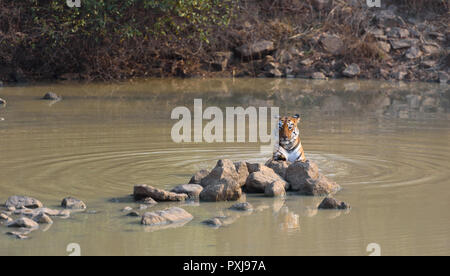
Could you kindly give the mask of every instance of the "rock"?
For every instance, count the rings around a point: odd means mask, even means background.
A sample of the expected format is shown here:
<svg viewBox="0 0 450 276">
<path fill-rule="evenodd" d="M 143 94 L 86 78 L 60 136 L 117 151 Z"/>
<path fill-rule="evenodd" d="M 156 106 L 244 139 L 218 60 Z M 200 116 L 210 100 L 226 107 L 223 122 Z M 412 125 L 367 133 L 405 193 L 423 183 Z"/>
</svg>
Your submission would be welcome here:
<svg viewBox="0 0 450 276">
<path fill-rule="evenodd" d="M 178 207 L 173 207 L 160 211 L 150 212 L 146 212 L 142 217 L 141 224 L 149 226 L 156 226 L 170 224 L 174 224 L 186 222 L 192 220 L 194 217 L 183 209 Z"/>
<path fill-rule="evenodd" d="M 394 72 L 391 74 L 392 78 L 396 79 L 397 80 L 403 80 L 407 74 L 407 72 L 403 71 L 396 71 L 398 72 Z"/>
<path fill-rule="evenodd" d="M 61 203 L 61 206 L 66 209 L 77 210 L 83 210 L 87 208 L 86 204 L 82 201 L 72 197 L 67 197 L 63 199 Z"/>
<path fill-rule="evenodd" d="M 7 225 L 8 227 L 17 228 L 23 228 L 34 229 L 39 228 L 39 224 L 29 218 L 23 217 L 12 222 Z"/>
<path fill-rule="evenodd" d="M 334 198 L 330 197 L 326 197 L 321 203 L 318 207 L 318 209 L 336 209 L 343 210 L 351 208 L 346 203 L 342 202 L 339 201 Z"/>
<path fill-rule="evenodd" d="M 259 171 L 261 171 L 264 166 L 262 163 L 247 163 L 249 162 L 246 163 L 249 174 Z"/>
<path fill-rule="evenodd" d="M 10 207 L 14 207 L 15 209 L 24 208 L 28 208 L 32 209 L 41 208 L 43 207 L 43 204 L 38 200 L 30 197 L 22 196 L 12 196 L 10 197 L 9 197 L 5 204 L 5 207 L 10 208 Z"/>
<path fill-rule="evenodd" d="M 195 184 L 185 184 L 177 186 L 171 190 L 171 192 L 180 194 L 184 194 L 188 195 L 189 198 L 194 199 L 199 199 L 199 196 L 203 188 L 201 185 Z"/>
<path fill-rule="evenodd" d="M 274 181 L 265 187 L 264 195 L 267 197 L 278 197 L 285 196 L 286 194 L 285 183 L 280 181 Z"/>
<path fill-rule="evenodd" d="M 347 67 L 343 72 L 343 75 L 347 77 L 351 78 L 355 77 L 359 75 L 361 71 L 359 66 L 356 64 L 352 64 L 348 66 Z"/>
<path fill-rule="evenodd" d="M 265 165 L 269 168 L 273 169 L 278 175 L 284 179 L 286 177 L 286 173 L 287 169 L 291 163 L 286 161 L 276 161 L 272 159 L 271 159 L 267 161 Z"/>
<path fill-rule="evenodd" d="M 218 52 L 214 54 L 213 62 L 212 60 L 211 64 L 212 68 L 217 71 L 224 71 L 227 67 L 231 58 L 232 58 L 233 54 L 232 52 Z"/>
<path fill-rule="evenodd" d="M 326 76 L 321 72 L 314 72 L 311 76 L 312 79 L 319 80 L 325 80 L 326 78 Z"/>
<path fill-rule="evenodd" d="M 297 191 L 302 195 L 313 195 L 311 196 L 327 195 L 335 193 L 340 189 L 339 185 L 329 180 L 324 176 L 319 174 L 318 166 L 313 162 L 307 161 L 305 162 L 296 162 L 290 165 L 287 171 L 286 175 L 286 179 L 289 183 L 292 190 Z"/>
<path fill-rule="evenodd" d="M 202 179 L 206 177 L 210 172 L 209 170 L 202 169 L 194 174 L 189 182 L 189 184 L 200 184 Z"/>
<path fill-rule="evenodd" d="M 269 70 L 266 75 L 268 76 L 266 77 L 276 78 L 280 78 L 284 75 L 283 74 L 279 69 L 276 68 Z"/>
<path fill-rule="evenodd" d="M 135 200 L 140 200 L 145 198 L 149 198 L 149 197 L 157 201 L 183 201 L 187 199 L 188 198 L 188 194 L 179 194 L 152 187 L 153 186 L 143 185 L 137 185 L 135 186 L 134 187 L 134 196 Z"/>
<path fill-rule="evenodd" d="M 7 232 L 6 235 L 12 236 L 16 238 L 16 239 L 23 240 L 30 238 L 23 232 L 18 232 L 14 231 L 12 232 Z M 29 232 L 28 233 L 29 235 Z"/>
<path fill-rule="evenodd" d="M 134 209 L 128 206 L 127 206 L 125 207 L 120 211 L 123 212 L 129 212 L 133 210 Z"/>
<path fill-rule="evenodd" d="M 250 193 L 264 193 L 265 191 L 266 186 L 272 183 L 272 182 L 279 181 L 283 183 L 284 183 L 285 187 L 288 187 L 288 184 L 284 181 L 282 177 L 277 174 L 274 170 L 268 167 L 264 166 L 262 166 L 260 171 L 258 171 L 251 173 L 247 179 L 245 187 L 245 190 Z"/>
<path fill-rule="evenodd" d="M 245 59 L 260 59 L 267 55 L 271 54 L 275 50 L 274 43 L 271 41 L 263 40 L 243 45 L 237 48 L 236 49 L 237 54 L 241 57 Z"/>
<path fill-rule="evenodd" d="M 433 44 L 425 44 L 421 46 L 426 55 L 435 55 L 440 53 L 442 48 L 437 45 Z"/>
<path fill-rule="evenodd" d="M 423 66 L 421 67 L 428 68 L 433 68 L 437 66 L 437 61 L 433 60 L 425 60 L 427 61 L 422 61 L 421 65 Z"/>
<path fill-rule="evenodd" d="M 249 175 L 248 167 L 246 162 L 236 162 L 234 163 L 236 171 L 238 175 L 238 182 L 241 187 L 244 186 Z"/>
<path fill-rule="evenodd" d="M 387 32 L 387 36 L 391 38 L 406 38 L 410 36 L 410 32 L 406 29 L 402 28 L 394 27 L 390 29 L 391 30 Z"/>
<path fill-rule="evenodd" d="M 383 52 L 388 53 L 389 53 L 391 49 L 391 45 L 389 43 L 382 41 L 378 41 L 377 44 L 378 48 L 380 48 Z"/>
<path fill-rule="evenodd" d="M 392 39 L 388 41 L 391 43 L 392 48 L 396 50 L 400 49 L 407 48 L 417 45 L 418 41 L 417 39 Z"/>
<path fill-rule="evenodd" d="M 8 223 L 12 222 L 12 220 L 7 214 L 1 213 L 0 216 L 0 223 L 8 224 Z"/>
<path fill-rule="evenodd" d="M 410 59 L 414 59 L 418 58 L 422 56 L 422 52 L 420 51 L 418 47 L 413 46 L 406 51 L 405 56 L 406 58 Z"/>
<path fill-rule="evenodd" d="M 265 63 L 265 64 L 263 68 L 265 71 L 269 71 L 275 69 L 277 69 L 279 66 L 279 64 L 275 62 L 269 62 Z"/>
<path fill-rule="evenodd" d="M 319 170 L 317 164 L 313 162 L 308 161 L 306 162 L 295 162 L 291 164 L 288 168 L 286 172 L 286 181 L 290 183 L 290 188 L 295 191 L 299 191 L 304 184 L 305 184 L 308 179 L 315 180 L 319 179 Z"/>
<path fill-rule="evenodd" d="M 141 204 L 139 207 L 139 210 L 144 210 L 148 208 L 148 205 Z"/>
<path fill-rule="evenodd" d="M 343 40 L 339 37 L 335 35 L 328 35 L 328 34 L 321 37 L 320 42 L 324 50 L 334 55 L 337 55 L 341 53 L 344 46 Z"/>
<path fill-rule="evenodd" d="M 231 185 L 235 185 L 235 184 L 239 185 L 239 176 L 237 172 L 234 163 L 230 160 L 224 159 L 218 161 L 215 168 L 211 171 L 209 175 L 203 178 L 200 184 L 204 188 L 210 185 L 224 184 Z"/>
<path fill-rule="evenodd" d="M 6 100 L 5 100 L 1 98 L 0 99 L 0 106 L 6 106 L 6 102 L 7 104 Z"/>
<path fill-rule="evenodd" d="M 213 218 L 202 221 L 203 224 L 216 228 L 218 228 L 222 226 L 223 224 L 220 218 L 218 217 L 214 217 L 216 218 Z"/>
<path fill-rule="evenodd" d="M 55 101 L 63 99 L 61 98 L 63 97 L 59 96 L 56 94 L 52 92 L 49 92 L 45 94 L 42 99 L 45 100 L 50 100 Z"/>
<path fill-rule="evenodd" d="M 150 197 L 145 197 L 147 198 L 144 198 L 140 200 L 136 201 L 137 203 L 145 205 L 154 205 L 158 204 L 154 199 Z"/>
<path fill-rule="evenodd" d="M 226 201 L 235 201 L 239 199 L 242 195 L 242 190 L 238 183 L 236 182 L 232 184 L 218 184 L 210 185 L 206 186 L 200 194 L 200 200 L 209 202 Z"/>
<path fill-rule="evenodd" d="M 36 222 L 40 224 L 52 224 L 53 222 L 53 220 L 47 215 L 43 212 L 41 212 L 36 216 L 32 219 Z"/>
<path fill-rule="evenodd" d="M 442 84 L 447 84 L 449 80 L 449 78 L 448 74 L 444 71 L 441 71 L 438 73 L 439 77 L 439 82 Z"/>
<path fill-rule="evenodd" d="M 132 211 L 130 212 L 125 216 L 134 217 L 138 217 L 141 215 L 136 211 Z"/>
<path fill-rule="evenodd" d="M 243 203 L 237 203 L 233 205 L 229 208 L 230 210 L 239 211 L 252 211 L 254 209 L 252 205 L 250 203 L 246 202 L 241 202 Z"/>
<path fill-rule="evenodd" d="M 307 66 L 307 67 L 311 66 L 314 62 L 315 61 L 309 58 L 308 58 L 306 59 L 305 59 L 300 62 L 303 66 Z"/>
</svg>

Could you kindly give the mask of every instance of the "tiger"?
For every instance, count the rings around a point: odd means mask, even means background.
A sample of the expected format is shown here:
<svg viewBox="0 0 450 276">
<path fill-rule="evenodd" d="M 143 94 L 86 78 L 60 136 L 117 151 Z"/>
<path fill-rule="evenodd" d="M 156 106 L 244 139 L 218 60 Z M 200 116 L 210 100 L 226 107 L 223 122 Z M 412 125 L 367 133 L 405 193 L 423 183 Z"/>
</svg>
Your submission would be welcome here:
<svg viewBox="0 0 450 276">
<path fill-rule="evenodd" d="M 275 147 L 273 158 L 273 160 L 278 161 L 283 161 L 294 162 L 298 161 L 305 162 L 306 160 L 305 154 L 301 142 L 299 135 L 300 133 L 298 126 L 300 120 L 300 116 L 301 115 L 297 114 L 293 116 L 285 116 L 280 118 L 278 126 L 279 136 L 279 143 Z"/>
</svg>

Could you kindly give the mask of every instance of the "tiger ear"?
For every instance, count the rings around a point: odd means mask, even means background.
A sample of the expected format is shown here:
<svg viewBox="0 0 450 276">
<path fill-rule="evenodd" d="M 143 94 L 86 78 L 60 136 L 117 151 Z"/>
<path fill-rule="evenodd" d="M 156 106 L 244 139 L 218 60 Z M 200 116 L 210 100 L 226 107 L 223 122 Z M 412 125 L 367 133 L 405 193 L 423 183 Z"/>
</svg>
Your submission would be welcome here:
<svg viewBox="0 0 450 276">
<path fill-rule="evenodd" d="M 293 117 L 293 118 L 298 120 L 299 122 L 300 120 L 300 115 L 299 114 L 295 114 Z"/>
</svg>

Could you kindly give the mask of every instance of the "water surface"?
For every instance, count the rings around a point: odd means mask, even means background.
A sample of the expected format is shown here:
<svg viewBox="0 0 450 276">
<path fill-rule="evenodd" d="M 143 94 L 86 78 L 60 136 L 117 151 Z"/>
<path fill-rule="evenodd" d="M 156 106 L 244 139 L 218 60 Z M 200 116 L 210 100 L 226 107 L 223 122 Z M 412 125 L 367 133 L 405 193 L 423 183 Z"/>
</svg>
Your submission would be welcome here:
<svg viewBox="0 0 450 276">
<path fill-rule="evenodd" d="M 63 84 L 0 88 L 0 96 L 9 102 L 0 111 L 0 171 L 0 201 L 4 202 L 10 195 L 26 195 L 38 198 L 48 207 L 57 208 L 62 198 L 70 195 L 85 200 L 91 212 L 75 214 L 68 220 L 56 220 L 52 227 L 34 232 L 29 240 L 20 241 L 4 235 L 7 229 L 0 225 L 0 255 L 68 255 L 66 248 L 69 243 L 80 243 L 82 255 L 365 255 L 369 243 L 379 243 L 383 255 L 450 255 L 450 92 L 447 85 L 412 83 L 246 79 L 232 80 L 193 80 L 151 80 L 132 83 L 108 84 Z M 322 172 L 344 187 L 337 197 L 353 206 L 349 212 L 316 211 L 321 199 L 291 195 L 284 199 L 272 199 L 250 194 L 246 199 L 258 209 L 249 216 L 223 211 L 233 203 L 162 203 L 148 210 L 157 210 L 172 206 L 180 206 L 195 216 L 193 220 L 182 227 L 156 231 L 139 225 L 139 219 L 126 217 L 119 211 L 126 206 L 138 207 L 128 199 L 135 184 L 147 184 L 166 189 L 188 182 L 197 169 L 213 167 L 219 158 L 264 162 L 269 156 L 261 154 L 259 143 L 173 143 L 170 134 L 174 121 L 170 119 L 170 113 L 177 105 L 192 108 L 195 98 L 202 98 L 204 107 L 211 106 L 279 106 L 281 114 L 302 114 L 301 135 L 307 158 L 317 162 Z M 235 222 L 227 227 L 213 229 L 200 224 L 203 220 L 224 213 L 233 216 Z M 40 97 L 51 90 L 65 98 L 59 102 L 40 101 Z"/>
</svg>

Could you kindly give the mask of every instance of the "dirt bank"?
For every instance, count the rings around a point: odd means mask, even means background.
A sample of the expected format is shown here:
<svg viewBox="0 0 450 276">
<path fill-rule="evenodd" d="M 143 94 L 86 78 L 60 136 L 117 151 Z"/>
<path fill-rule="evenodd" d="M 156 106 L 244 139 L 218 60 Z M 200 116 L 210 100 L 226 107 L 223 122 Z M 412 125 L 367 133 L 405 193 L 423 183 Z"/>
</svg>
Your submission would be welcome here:
<svg viewBox="0 0 450 276">
<path fill-rule="evenodd" d="M 450 32 L 448 28 L 450 22 L 448 2 L 417 0 L 407 2 L 400 0 L 382 1 L 382 8 L 369 8 L 365 1 L 312 0 L 308 1 L 262 1 L 242 0 L 235 3 L 231 22 L 224 27 L 212 26 L 207 41 L 170 35 L 164 37 L 140 39 L 135 37 L 126 39 L 109 34 L 99 43 L 92 43 L 83 36 L 74 36 L 62 48 L 53 48 L 39 37 L 40 26 L 32 27 L 33 22 L 28 19 L 23 6 L 12 1 L 1 2 L 0 39 L 0 81 L 7 83 L 53 80 L 73 80 L 96 81 L 149 77 L 274 77 L 323 79 L 330 78 L 351 78 L 441 82 L 447 84 L 450 65 L 449 46 Z"/>
</svg>

